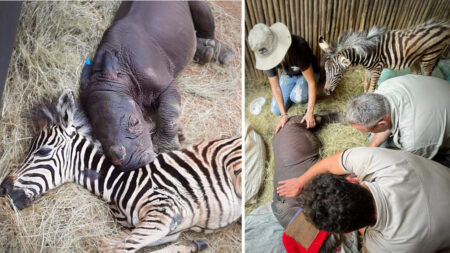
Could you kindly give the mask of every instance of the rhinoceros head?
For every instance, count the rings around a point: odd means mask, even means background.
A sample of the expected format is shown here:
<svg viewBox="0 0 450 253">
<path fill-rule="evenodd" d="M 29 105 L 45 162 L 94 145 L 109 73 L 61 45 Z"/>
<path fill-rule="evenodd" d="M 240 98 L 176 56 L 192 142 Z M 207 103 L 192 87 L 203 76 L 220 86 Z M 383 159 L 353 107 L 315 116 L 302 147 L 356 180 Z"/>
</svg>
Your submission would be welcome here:
<svg viewBox="0 0 450 253">
<path fill-rule="evenodd" d="M 88 115 L 92 128 L 93 137 L 97 139 L 101 142 L 105 154 L 112 163 L 123 170 L 132 170 L 143 166 L 149 163 L 156 157 L 151 140 L 151 136 L 152 124 L 144 118 L 142 109 L 138 103 L 134 100 L 129 87 L 133 83 L 127 74 L 121 73 L 119 63 L 117 57 L 106 51 L 101 60 L 95 58 L 93 66 L 85 65 L 82 73 L 81 82 L 81 101 Z"/>
</svg>

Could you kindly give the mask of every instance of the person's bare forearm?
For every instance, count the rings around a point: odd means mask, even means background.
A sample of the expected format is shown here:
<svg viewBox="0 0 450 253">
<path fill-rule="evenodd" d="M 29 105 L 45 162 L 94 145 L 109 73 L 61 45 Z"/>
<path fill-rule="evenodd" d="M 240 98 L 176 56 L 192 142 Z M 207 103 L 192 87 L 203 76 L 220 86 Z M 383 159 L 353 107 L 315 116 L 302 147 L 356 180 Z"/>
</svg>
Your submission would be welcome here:
<svg viewBox="0 0 450 253">
<path fill-rule="evenodd" d="M 279 83 L 278 75 L 273 77 L 268 77 L 271 88 L 272 94 L 278 107 L 281 114 L 281 115 L 285 115 L 286 113 L 286 111 L 284 107 L 284 102 L 282 92 Z"/>
<path fill-rule="evenodd" d="M 368 146 L 371 147 L 378 147 L 386 141 L 389 137 L 391 133 L 391 132 L 389 129 L 383 132 L 377 133 L 376 132 L 373 136 L 373 137 Z"/>
<path fill-rule="evenodd" d="M 301 185 L 304 185 L 317 175 L 325 173 L 330 173 L 338 175 L 348 174 L 342 169 L 339 161 L 342 154 L 342 152 L 338 152 L 328 157 L 323 159 L 315 164 L 302 175 L 299 178 L 299 182 L 301 182 Z"/>
<path fill-rule="evenodd" d="M 311 65 L 308 69 L 302 72 L 302 73 L 306 80 L 308 84 L 308 105 L 307 112 L 313 114 L 314 114 L 314 108 L 316 101 L 317 87 L 314 75 L 314 73 L 312 65 Z"/>
<path fill-rule="evenodd" d="M 341 168 L 340 161 L 340 157 L 342 153 L 341 152 L 330 156 L 318 162 L 311 167 L 301 176 L 281 181 L 280 180 L 277 188 L 277 192 L 280 196 L 291 197 L 298 196 L 301 192 L 305 184 L 317 175 L 329 172 L 330 173 L 339 175 L 348 174 Z"/>
</svg>

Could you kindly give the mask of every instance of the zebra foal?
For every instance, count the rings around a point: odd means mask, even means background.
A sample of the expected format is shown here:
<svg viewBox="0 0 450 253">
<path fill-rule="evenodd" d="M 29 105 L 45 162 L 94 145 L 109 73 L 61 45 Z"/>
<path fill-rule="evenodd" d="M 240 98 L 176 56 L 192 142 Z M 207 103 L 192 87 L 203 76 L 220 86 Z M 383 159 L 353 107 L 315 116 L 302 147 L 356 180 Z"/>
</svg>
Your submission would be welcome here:
<svg viewBox="0 0 450 253">
<path fill-rule="evenodd" d="M 414 73 L 419 74 L 422 67 L 424 75 L 430 76 L 440 57 L 446 52 L 450 43 L 450 24 L 443 22 L 429 21 L 416 27 L 404 30 L 386 30 L 386 28 L 374 27 L 367 33 L 362 31 L 352 31 L 346 32 L 340 35 L 335 43 L 330 46 L 320 35 L 319 40 L 319 45 L 325 53 L 323 57 L 324 66 L 326 74 L 326 82 L 324 91 L 328 96 L 334 91 L 342 76 L 349 66 L 361 65 L 367 70 L 369 74 L 364 86 L 364 91 L 374 92 L 380 75 L 383 68 L 396 69 L 403 69 L 411 66 Z"/>
<path fill-rule="evenodd" d="M 240 218 L 241 214 L 241 142 L 240 138 L 220 139 L 201 143 L 182 150 L 161 154 L 151 163 L 141 168 L 126 172 L 116 169 L 103 154 L 99 143 L 90 137 L 90 128 L 84 115 L 74 101 L 71 93 L 65 93 L 60 97 L 56 107 L 50 107 L 43 110 L 44 120 L 39 120 L 40 132 L 33 140 L 29 152 L 22 165 L 7 176 L 0 186 L 0 197 L 8 197 L 12 204 L 19 209 L 24 208 L 40 195 L 58 186 L 68 182 L 78 183 L 109 204 L 117 221 L 127 229 L 120 233 L 104 240 L 101 250 L 119 252 L 134 252 L 140 248 L 175 241 L 182 231 L 190 229 L 201 232 L 208 232 L 225 227 Z M 195 252 L 207 246 L 202 242 L 197 241 L 186 244 L 173 244 L 161 250 L 163 252 Z"/>
</svg>

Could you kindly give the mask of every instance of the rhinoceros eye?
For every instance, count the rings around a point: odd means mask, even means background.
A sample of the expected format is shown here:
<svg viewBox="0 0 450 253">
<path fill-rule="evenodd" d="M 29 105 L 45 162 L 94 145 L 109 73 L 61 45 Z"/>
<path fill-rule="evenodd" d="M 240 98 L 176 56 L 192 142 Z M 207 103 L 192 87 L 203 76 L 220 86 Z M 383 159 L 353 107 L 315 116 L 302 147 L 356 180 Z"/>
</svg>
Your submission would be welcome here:
<svg viewBox="0 0 450 253">
<path fill-rule="evenodd" d="M 41 147 L 35 154 L 39 156 L 45 156 L 49 154 L 50 153 L 52 149 L 48 147 Z"/>
</svg>

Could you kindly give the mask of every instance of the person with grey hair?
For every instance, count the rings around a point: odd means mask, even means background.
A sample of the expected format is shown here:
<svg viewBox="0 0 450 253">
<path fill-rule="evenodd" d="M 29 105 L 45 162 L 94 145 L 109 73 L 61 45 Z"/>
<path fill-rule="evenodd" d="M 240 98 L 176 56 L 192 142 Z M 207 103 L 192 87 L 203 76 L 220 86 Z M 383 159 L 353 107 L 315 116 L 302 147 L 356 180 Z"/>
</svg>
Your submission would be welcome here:
<svg viewBox="0 0 450 253">
<path fill-rule="evenodd" d="M 374 133 L 368 146 L 375 147 L 383 145 L 388 139 L 392 141 L 395 147 L 440 162 L 449 167 L 450 161 L 450 82 L 434 77 L 418 75 L 406 75 L 390 79 L 380 84 L 379 88 L 373 93 L 365 93 L 357 96 L 350 101 L 348 105 L 347 118 L 348 122 L 359 131 Z"/>
</svg>

